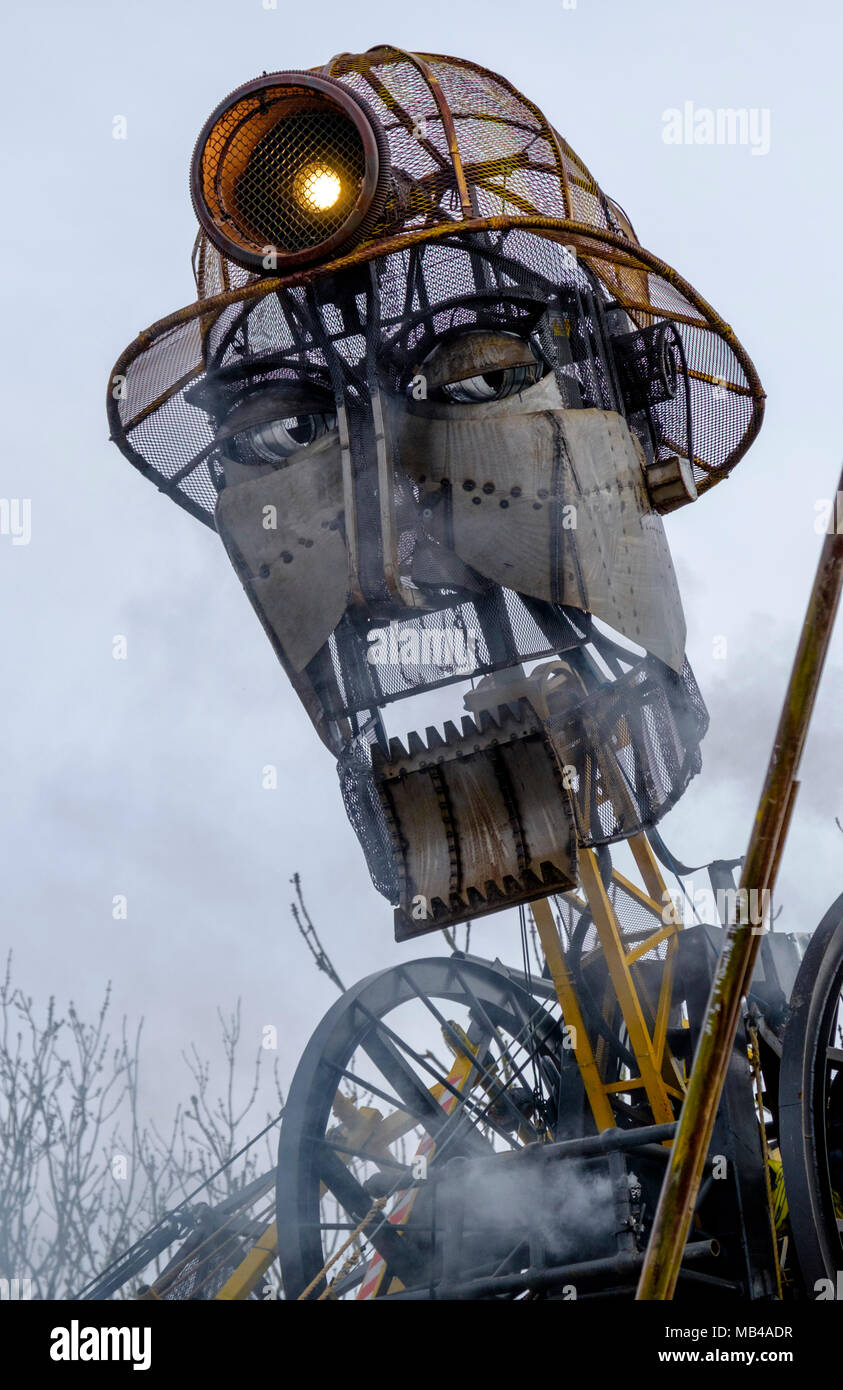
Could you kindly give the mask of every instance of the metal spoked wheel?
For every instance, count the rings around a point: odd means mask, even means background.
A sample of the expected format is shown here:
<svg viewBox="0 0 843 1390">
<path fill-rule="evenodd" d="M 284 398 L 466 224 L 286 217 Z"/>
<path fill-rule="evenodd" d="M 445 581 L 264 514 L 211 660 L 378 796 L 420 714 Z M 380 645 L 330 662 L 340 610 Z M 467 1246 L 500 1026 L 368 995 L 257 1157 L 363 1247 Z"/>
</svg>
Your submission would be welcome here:
<svg viewBox="0 0 843 1390">
<path fill-rule="evenodd" d="M 805 1291 L 812 1298 L 819 1279 L 836 1280 L 836 1272 L 843 1268 L 843 994 L 843 894 L 826 914 L 810 941 L 796 979 L 783 1041 L 779 1095 L 780 1144 L 790 1224 Z"/>
<path fill-rule="evenodd" d="M 573 1231 L 568 1206 L 565 1229 L 556 1229 L 546 1203 L 537 1204 L 525 1161 L 507 1162 L 520 1148 L 557 1135 L 557 1115 L 571 1111 L 565 1087 L 578 1079 L 550 984 L 515 978 L 503 968 L 457 956 L 422 959 L 370 976 L 340 998 L 316 1030 L 299 1064 L 288 1096 L 279 1151 L 277 1205 L 279 1251 L 286 1298 L 360 1298 L 422 1290 L 455 1273 L 448 1269 L 448 1236 L 460 1224 L 460 1275 L 492 1275 L 533 1257 L 531 1226 L 542 1223 L 543 1258 L 559 1261 L 570 1254 L 572 1234 L 582 1243 L 582 1230 Z M 467 1159 L 481 1161 L 482 1180 L 453 1202 L 456 1178 Z"/>
</svg>

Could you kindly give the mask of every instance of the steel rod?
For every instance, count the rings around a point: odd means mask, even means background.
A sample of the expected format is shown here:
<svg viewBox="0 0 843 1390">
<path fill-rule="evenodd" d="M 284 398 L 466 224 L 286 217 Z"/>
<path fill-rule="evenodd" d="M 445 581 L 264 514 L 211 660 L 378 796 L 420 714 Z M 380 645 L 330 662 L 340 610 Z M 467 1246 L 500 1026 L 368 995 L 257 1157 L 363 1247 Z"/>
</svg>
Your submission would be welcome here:
<svg viewBox="0 0 843 1390">
<path fill-rule="evenodd" d="M 626 1151 L 669 1141 L 674 1138 L 676 1131 L 676 1122 L 624 1130 L 613 1128 L 592 1136 L 542 1145 L 533 1145 L 523 1148 L 515 1158 L 562 1159 L 569 1157 L 578 1158 L 601 1155 L 616 1151 Z"/>
<path fill-rule="evenodd" d="M 436 1290 L 437 1299 L 466 1299 L 530 1289 L 536 1290 L 549 1289 L 557 1285 L 603 1278 L 612 1275 L 632 1275 L 639 1269 L 644 1258 L 641 1253 L 616 1255 L 584 1262 L 541 1268 L 530 1268 L 510 1274 L 468 1280 L 452 1285 L 441 1284 Z M 691 1242 L 682 1253 L 683 1259 L 692 1262 L 717 1256 L 720 1250 L 716 1240 Z M 430 1290 L 418 1288 L 390 1296 L 390 1300 L 429 1298 Z"/>
<path fill-rule="evenodd" d="M 668 1300 L 672 1297 L 740 1017 L 741 1002 L 751 978 L 762 936 L 749 920 L 729 924 L 711 988 L 707 1011 L 636 1294 L 638 1300 Z M 739 899 L 748 900 L 750 890 L 760 891 L 763 905 L 772 891 L 782 846 L 782 833 L 793 801 L 795 781 L 838 608 L 843 580 L 843 530 L 837 531 L 832 520 L 832 531 L 825 537 L 741 877 Z M 843 493 L 842 472 L 837 494 Z"/>
<path fill-rule="evenodd" d="M 669 1149 L 660 1147 L 674 1138 L 677 1127 L 675 1123 L 645 1126 L 627 1130 L 614 1128 L 583 1138 L 542 1144 L 532 1143 L 512 1152 L 491 1154 L 466 1159 L 472 1173 L 480 1172 L 493 1163 L 504 1172 L 510 1172 L 513 1165 L 523 1165 L 571 1159 L 580 1161 L 599 1158 L 614 1152 L 636 1152 L 647 1158 L 668 1161 Z M 431 1166 L 426 1183 L 450 1181 L 449 1163 Z M 327 1147 L 341 1147 L 331 1144 Z"/>
</svg>

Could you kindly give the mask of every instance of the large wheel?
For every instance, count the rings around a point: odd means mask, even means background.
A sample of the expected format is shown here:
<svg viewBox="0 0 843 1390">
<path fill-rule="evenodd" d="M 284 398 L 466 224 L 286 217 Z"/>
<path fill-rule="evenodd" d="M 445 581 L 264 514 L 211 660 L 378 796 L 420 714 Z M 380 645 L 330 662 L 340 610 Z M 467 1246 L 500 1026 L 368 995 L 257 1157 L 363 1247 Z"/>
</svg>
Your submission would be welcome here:
<svg viewBox="0 0 843 1390">
<path fill-rule="evenodd" d="M 428 1170 L 458 1172 L 460 1158 L 492 1158 L 498 1186 L 460 1208 L 472 1270 L 496 1271 L 528 1241 L 531 1198 L 521 1162 L 517 1180 L 504 1172 L 505 1156 L 527 1144 L 558 1135 L 556 1123 L 572 1075 L 577 1077 L 550 985 L 536 978 L 527 987 L 499 967 L 458 957 L 421 959 L 372 975 L 344 994 L 326 1015 L 304 1052 L 288 1095 L 279 1150 L 277 1204 L 279 1251 L 286 1298 L 317 1297 L 327 1288 L 323 1270 L 332 1253 L 352 1241 L 330 1268 L 331 1297 L 382 1296 L 401 1287 L 418 1289 L 440 1277 L 448 1183 L 424 1181 Z M 562 1238 L 551 1255 L 557 1261 L 571 1255 Z M 378 1198 L 385 1206 L 371 1212 Z"/>
<path fill-rule="evenodd" d="M 814 1297 L 818 1279 L 836 1280 L 837 1271 L 843 1268 L 841 1201 L 843 1194 L 843 894 L 827 912 L 810 941 L 796 978 L 783 1039 L 779 1096 L 779 1138 L 791 1230 L 805 1291 L 809 1297 Z"/>
</svg>

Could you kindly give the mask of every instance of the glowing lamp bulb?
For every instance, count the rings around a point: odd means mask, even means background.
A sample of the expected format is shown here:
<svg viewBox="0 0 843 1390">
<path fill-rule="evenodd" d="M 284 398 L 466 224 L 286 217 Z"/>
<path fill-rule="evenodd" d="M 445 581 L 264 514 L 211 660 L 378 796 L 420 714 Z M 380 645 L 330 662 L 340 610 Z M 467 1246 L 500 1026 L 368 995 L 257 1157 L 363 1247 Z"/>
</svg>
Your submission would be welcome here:
<svg viewBox="0 0 843 1390">
<path fill-rule="evenodd" d="M 333 207 L 340 198 L 342 187 L 339 176 L 326 164 L 318 162 L 305 165 L 296 175 L 293 184 L 293 193 L 299 204 L 309 212 L 323 212 Z"/>
</svg>

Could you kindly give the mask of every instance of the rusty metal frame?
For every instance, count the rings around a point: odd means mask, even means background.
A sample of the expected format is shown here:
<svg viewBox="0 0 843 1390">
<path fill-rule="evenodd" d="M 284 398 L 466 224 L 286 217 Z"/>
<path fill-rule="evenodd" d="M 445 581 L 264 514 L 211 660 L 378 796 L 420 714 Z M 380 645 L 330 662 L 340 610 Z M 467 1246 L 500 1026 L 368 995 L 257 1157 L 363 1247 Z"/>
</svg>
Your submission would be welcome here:
<svg viewBox="0 0 843 1390">
<path fill-rule="evenodd" d="M 112 394 L 111 381 L 116 376 L 124 376 L 132 362 L 164 335 L 195 319 L 217 314 L 233 304 L 259 300 L 288 287 L 306 285 L 329 273 L 334 273 L 419 244 L 467 233 L 522 228 L 574 246 L 599 275 L 593 263 L 612 258 L 604 253 L 619 250 L 630 264 L 633 256 L 639 270 L 653 271 L 680 292 L 702 315 L 698 329 L 713 331 L 730 347 L 746 377 L 754 409 L 741 439 L 717 470 L 713 470 L 697 484 L 700 495 L 730 472 L 752 443 L 761 426 L 765 395 L 755 368 L 730 327 L 688 282 L 658 257 L 617 234 L 584 223 L 541 216 L 506 216 L 480 218 L 417 229 L 364 245 L 326 265 L 312 267 L 287 276 L 262 279 L 187 306 L 157 321 L 140 335 L 122 352 L 113 369 L 106 400 L 111 436 L 131 462 L 144 473 L 150 472 L 146 460 L 134 449 L 128 436 L 135 421 L 120 422 L 119 399 Z M 178 499 L 182 506 L 207 524 L 208 518 L 199 506 L 186 497 Z M 648 312 L 658 317 L 671 316 L 651 305 Z M 158 400 L 163 405 L 177 389 L 175 385 Z M 616 286 L 617 299 L 626 307 L 622 293 Z"/>
<path fill-rule="evenodd" d="M 636 1295 L 639 1300 L 668 1300 L 672 1298 L 739 1021 L 743 997 L 747 991 L 761 943 L 761 933 L 749 923 L 728 926 L 672 1152 L 665 1178 Z M 740 880 L 739 893 L 772 891 L 794 802 L 796 778 L 843 588 L 843 532 L 835 531 L 825 537 Z M 837 490 L 843 492 L 843 472 Z"/>
</svg>

